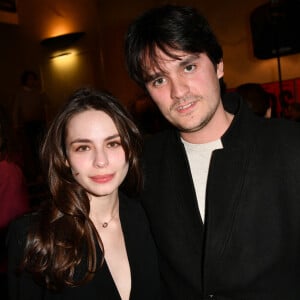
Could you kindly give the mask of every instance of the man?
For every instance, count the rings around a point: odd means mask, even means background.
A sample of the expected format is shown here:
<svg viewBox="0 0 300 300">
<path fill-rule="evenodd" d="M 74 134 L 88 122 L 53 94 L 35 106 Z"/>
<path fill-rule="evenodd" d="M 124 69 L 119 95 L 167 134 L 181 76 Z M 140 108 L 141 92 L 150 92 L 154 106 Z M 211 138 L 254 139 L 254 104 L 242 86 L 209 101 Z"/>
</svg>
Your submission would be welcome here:
<svg viewBox="0 0 300 300">
<path fill-rule="evenodd" d="M 224 74 L 222 50 L 205 19 L 192 8 L 167 5 L 148 11 L 134 21 L 128 31 L 125 44 L 127 67 L 132 78 L 146 89 L 167 120 L 174 125 L 174 129 L 161 132 L 146 141 L 144 154 L 146 178 L 144 191 L 141 198 L 149 219 L 158 250 L 164 300 L 229 299 L 265 300 L 272 299 L 300 299 L 300 127 L 296 123 L 260 118 L 254 115 L 237 95 L 227 101 L 221 97 L 220 83 Z"/>
</svg>

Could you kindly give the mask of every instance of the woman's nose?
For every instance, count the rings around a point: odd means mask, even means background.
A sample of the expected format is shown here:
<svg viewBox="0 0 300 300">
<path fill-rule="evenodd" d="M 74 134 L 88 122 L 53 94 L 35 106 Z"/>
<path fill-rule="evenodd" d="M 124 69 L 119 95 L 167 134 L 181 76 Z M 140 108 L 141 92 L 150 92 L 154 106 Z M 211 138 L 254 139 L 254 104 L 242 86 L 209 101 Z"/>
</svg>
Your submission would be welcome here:
<svg viewBox="0 0 300 300">
<path fill-rule="evenodd" d="M 99 168 L 102 168 L 108 165 L 108 159 L 107 155 L 104 150 L 100 149 L 102 150 L 97 150 L 95 154 L 95 156 L 94 165 Z"/>
</svg>

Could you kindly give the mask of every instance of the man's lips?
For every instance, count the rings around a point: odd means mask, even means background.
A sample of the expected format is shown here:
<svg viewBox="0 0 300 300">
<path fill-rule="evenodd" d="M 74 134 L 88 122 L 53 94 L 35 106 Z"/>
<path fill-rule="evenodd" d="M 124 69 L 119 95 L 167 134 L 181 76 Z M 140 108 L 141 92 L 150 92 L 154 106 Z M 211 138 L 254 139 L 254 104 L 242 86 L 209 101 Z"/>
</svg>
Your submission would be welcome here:
<svg viewBox="0 0 300 300">
<path fill-rule="evenodd" d="M 177 105 L 175 108 L 175 110 L 179 112 L 180 113 L 184 113 L 190 111 L 190 109 L 194 107 L 196 103 L 196 101 L 192 101 L 194 102 L 185 103 L 187 104 Z"/>
</svg>

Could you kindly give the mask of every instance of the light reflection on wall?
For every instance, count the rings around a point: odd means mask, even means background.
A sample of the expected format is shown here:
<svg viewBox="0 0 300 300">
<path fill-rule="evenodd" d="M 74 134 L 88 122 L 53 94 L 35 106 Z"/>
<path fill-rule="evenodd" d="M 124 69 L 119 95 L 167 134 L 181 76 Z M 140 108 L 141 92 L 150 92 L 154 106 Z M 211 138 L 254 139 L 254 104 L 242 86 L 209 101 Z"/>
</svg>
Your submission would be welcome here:
<svg viewBox="0 0 300 300">
<path fill-rule="evenodd" d="M 57 22 L 59 21 L 55 19 L 50 21 L 45 29 L 43 34 L 44 38 L 54 37 L 57 36 L 65 34 L 74 31 L 74 26 L 71 22 L 67 23 L 67 22 L 64 18 L 63 22 Z"/>
<path fill-rule="evenodd" d="M 56 114 L 62 103 L 64 103 L 74 91 L 83 86 L 94 86 L 94 81 L 93 66 L 91 62 L 89 51 L 81 51 L 75 47 L 71 49 L 66 49 L 59 52 L 53 52 L 49 55 L 46 56 L 41 66 L 41 73 L 43 74 L 44 84 L 44 88 L 50 98 L 51 104 L 49 108 L 49 114 L 51 119 Z"/>
<path fill-rule="evenodd" d="M 50 57 L 46 60 L 42 66 L 42 70 L 45 83 L 45 89 L 50 98 L 51 104 L 49 110 L 50 119 L 55 115 L 59 108 L 61 104 L 68 98 L 72 91 L 76 88 L 77 78 L 81 75 L 80 68 L 80 60 L 81 56 L 76 52 L 69 49 L 62 52 L 53 52 Z"/>
<path fill-rule="evenodd" d="M 76 69 L 76 65 L 78 61 L 78 56 L 77 58 L 76 52 L 72 51 L 73 50 L 69 50 L 66 52 L 59 53 L 55 53 L 49 58 L 51 58 L 50 62 L 53 68 L 57 70 L 58 71 L 62 70 L 65 72 L 71 69 Z"/>
</svg>

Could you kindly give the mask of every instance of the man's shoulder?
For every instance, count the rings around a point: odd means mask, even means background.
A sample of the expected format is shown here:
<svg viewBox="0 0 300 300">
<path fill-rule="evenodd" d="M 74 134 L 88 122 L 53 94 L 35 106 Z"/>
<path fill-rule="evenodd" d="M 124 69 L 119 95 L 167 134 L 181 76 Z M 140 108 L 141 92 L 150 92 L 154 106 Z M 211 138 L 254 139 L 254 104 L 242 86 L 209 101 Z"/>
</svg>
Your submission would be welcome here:
<svg viewBox="0 0 300 300">
<path fill-rule="evenodd" d="M 174 129 L 168 129 L 168 130 L 158 133 L 148 138 L 147 139 L 144 144 L 143 155 L 143 160 L 146 164 L 148 168 L 159 167 L 163 165 L 168 161 L 177 160 L 182 155 L 182 151 L 183 147 L 180 138 L 179 133 Z"/>
<path fill-rule="evenodd" d="M 180 140 L 179 139 L 177 131 L 174 129 L 167 129 L 165 130 L 157 133 L 146 138 L 145 138 L 144 142 L 143 155 L 144 159 L 157 161 L 163 157 L 164 157 L 165 153 L 171 154 L 169 150 L 172 150 L 177 147 Z"/>
<path fill-rule="evenodd" d="M 168 143 L 172 141 L 175 142 L 177 138 L 177 133 L 175 129 L 167 129 L 160 132 L 150 135 L 145 138 L 144 143 L 145 149 L 148 149 L 154 147 L 162 147 Z"/>
<path fill-rule="evenodd" d="M 288 138 L 298 138 L 300 142 L 299 136 L 300 134 L 300 124 L 299 122 L 283 119 L 271 119 L 266 121 L 269 126 L 268 125 L 268 130 L 273 132 L 279 135 L 281 135 Z"/>
<path fill-rule="evenodd" d="M 300 123 L 299 123 L 295 121 L 280 119 L 273 119 L 275 120 L 270 120 L 267 133 L 268 136 L 277 141 L 277 142 L 281 147 L 293 149 L 299 152 L 300 144 Z"/>
</svg>

